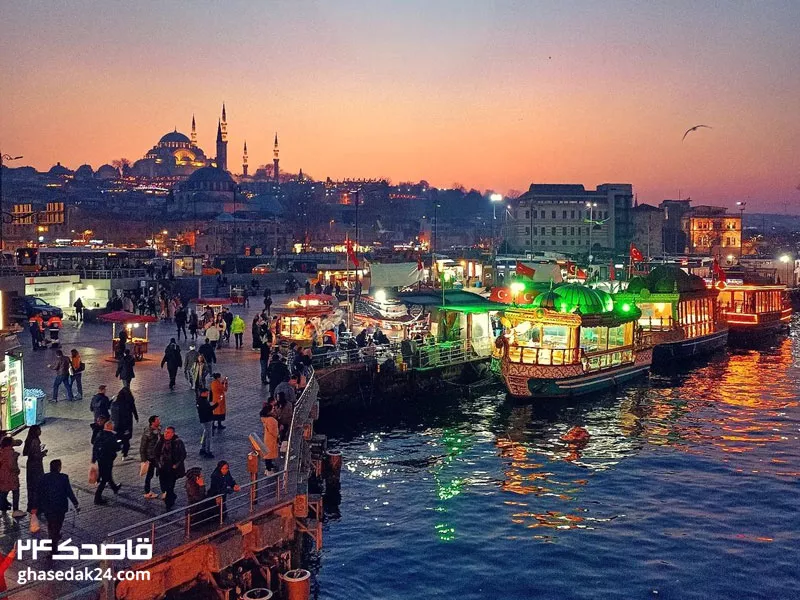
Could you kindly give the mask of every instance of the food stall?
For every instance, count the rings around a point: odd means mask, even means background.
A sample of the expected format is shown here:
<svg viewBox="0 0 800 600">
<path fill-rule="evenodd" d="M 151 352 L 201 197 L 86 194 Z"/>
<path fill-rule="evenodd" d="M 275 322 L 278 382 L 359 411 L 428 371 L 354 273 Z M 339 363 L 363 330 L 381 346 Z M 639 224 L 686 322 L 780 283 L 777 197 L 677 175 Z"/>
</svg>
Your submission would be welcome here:
<svg viewBox="0 0 800 600">
<path fill-rule="evenodd" d="M 117 325 L 126 330 L 127 336 L 127 342 L 130 346 L 134 359 L 138 361 L 143 359 L 148 350 L 149 336 L 149 323 L 157 322 L 158 318 L 148 315 L 138 315 L 123 311 L 116 311 L 97 316 L 98 320 L 112 324 L 112 360 L 116 360 L 120 349 L 120 342 L 117 330 Z"/>
<path fill-rule="evenodd" d="M 316 333 L 317 343 L 322 344 L 324 332 L 337 326 L 344 319 L 345 313 L 334 296 L 323 294 L 300 295 L 297 299 L 287 302 L 287 308 L 274 311 L 280 315 L 280 340 L 290 343 L 294 342 L 303 347 L 311 346 L 315 336 L 309 332 L 313 329 Z M 308 321 L 312 327 L 310 328 L 305 327 Z"/>
<path fill-rule="evenodd" d="M 222 306 L 229 306 L 233 304 L 233 300 L 230 298 L 196 298 L 189 301 L 196 305 L 196 310 L 201 326 L 205 326 L 203 320 L 203 316 L 207 309 L 211 309 L 215 318 L 222 310 Z"/>
</svg>

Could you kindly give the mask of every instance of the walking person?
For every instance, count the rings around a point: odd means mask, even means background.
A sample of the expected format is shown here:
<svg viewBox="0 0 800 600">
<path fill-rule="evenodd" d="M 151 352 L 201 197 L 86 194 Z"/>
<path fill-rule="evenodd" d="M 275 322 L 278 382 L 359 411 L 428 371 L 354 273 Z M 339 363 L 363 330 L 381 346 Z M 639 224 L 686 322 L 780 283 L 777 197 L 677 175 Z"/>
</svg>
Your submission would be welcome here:
<svg viewBox="0 0 800 600">
<path fill-rule="evenodd" d="M 119 361 L 116 372 L 116 376 L 123 382 L 124 387 L 129 388 L 132 380 L 135 376 L 134 368 L 135 360 L 131 354 L 129 349 L 125 348 L 122 358 Z"/>
<path fill-rule="evenodd" d="M 243 334 L 246 328 L 246 325 L 243 319 L 238 315 L 233 317 L 230 328 L 231 333 L 234 335 L 235 343 L 235 348 L 238 349 L 243 347 Z"/>
<path fill-rule="evenodd" d="M 76 315 L 76 320 L 79 322 L 83 321 L 83 317 L 84 305 L 80 297 L 79 296 L 73 304 L 74 309 L 75 307 Z"/>
<path fill-rule="evenodd" d="M 222 504 L 222 513 L 224 518 L 227 511 L 226 501 L 228 492 L 237 492 L 241 489 L 234 479 L 230 472 L 228 461 L 220 460 L 217 465 L 211 476 L 209 489 L 207 495 L 208 499 L 217 496 L 222 496 L 216 500 L 217 504 Z"/>
<path fill-rule="evenodd" d="M 99 473 L 98 486 L 95 492 L 94 501 L 94 505 L 103 505 L 108 502 L 101 496 L 107 484 L 111 489 L 117 495 L 122 484 L 115 483 L 113 479 L 113 464 L 120 446 L 118 439 L 117 433 L 114 429 L 114 424 L 110 421 L 105 424 L 103 431 L 102 430 L 98 435 L 93 445 L 93 450 L 92 463 L 97 463 Z"/>
<path fill-rule="evenodd" d="M 111 401 L 106 394 L 106 385 L 100 385 L 98 389 L 98 393 L 93 396 L 90 402 L 90 409 L 93 413 L 96 422 L 101 416 L 107 419 L 110 419 L 110 413 Z"/>
<path fill-rule="evenodd" d="M 169 389 L 173 390 L 175 386 L 175 381 L 178 369 L 182 366 L 183 362 L 179 345 L 176 343 L 175 338 L 171 338 L 170 342 L 165 349 L 165 352 L 161 362 L 161 368 L 163 368 L 166 363 L 169 376 Z"/>
<path fill-rule="evenodd" d="M 47 450 L 40 442 L 41 429 L 39 425 L 34 425 L 29 428 L 25 441 L 23 449 L 23 456 L 27 456 L 26 469 L 27 507 L 27 512 L 31 514 L 31 522 L 30 527 L 32 534 L 39 530 L 37 514 L 39 507 L 39 492 L 41 479 L 44 475 L 43 460 L 47 454 Z"/>
<path fill-rule="evenodd" d="M 199 355 L 194 344 L 190 344 L 184 360 L 184 375 L 192 390 L 194 388 L 194 369 Z"/>
<path fill-rule="evenodd" d="M 85 369 L 85 364 L 82 362 L 81 357 L 77 349 L 71 349 L 70 366 L 70 387 L 74 384 L 76 384 L 76 392 L 75 399 L 82 399 L 82 374 Z"/>
<path fill-rule="evenodd" d="M 274 461 L 278 459 L 280 443 L 279 432 L 279 424 L 276 417 L 275 410 L 272 404 L 268 403 L 261 409 L 260 416 L 264 430 L 263 437 L 264 443 L 267 453 L 264 457 L 265 471 L 265 475 L 271 474 L 277 470 Z"/>
<path fill-rule="evenodd" d="M 251 326 L 252 346 L 253 350 L 257 350 L 261 347 L 260 330 L 260 325 L 261 319 L 259 315 L 256 315 L 253 319 Z"/>
<path fill-rule="evenodd" d="M 213 373 L 210 387 L 210 397 L 213 407 L 214 423 L 211 428 L 218 428 L 220 431 L 226 428 L 222 423 L 226 417 L 226 397 L 229 385 L 228 378 L 222 378 L 220 373 Z"/>
<path fill-rule="evenodd" d="M 198 354 L 196 362 L 193 369 L 193 389 L 197 390 L 206 388 L 209 379 L 211 375 L 211 366 L 206 360 L 204 354 Z"/>
<path fill-rule="evenodd" d="M 14 442 L 13 438 L 6 436 L 0 442 L 0 509 L 4 515 L 9 509 L 13 509 L 12 517 L 19 518 L 26 516 L 24 512 L 19 510 L 20 486 L 19 476 L 20 472 L 18 461 L 20 454 L 13 449 Z M 12 492 L 12 504 L 8 503 L 8 493 Z"/>
<path fill-rule="evenodd" d="M 59 388 L 62 383 L 66 389 L 67 397 L 69 401 L 73 401 L 73 394 L 69 379 L 70 361 L 63 353 L 60 349 L 56 351 L 56 359 L 54 363 L 47 366 L 56 371 L 53 387 L 53 395 L 51 402 L 58 403 L 58 392 Z"/>
<path fill-rule="evenodd" d="M 200 440 L 201 448 L 199 453 L 201 457 L 208 458 L 214 458 L 211 448 L 211 441 L 213 430 L 212 426 L 214 419 L 213 409 L 217 406 L 210 399 L 210 390 L 203 388 L 196 388 L 196 408 L 198 413 L 198 417 L 203 429 Z"/>
<path fill-rule="evenodd" d="M 223 332 L 225 336 L 225 341 L 229 343 L 231 332 L 232 334 L 231 327 L 234 317 L 232 313 L 225 307 L 223 307 L 222 314 L 222 320 L 225 324 L 225 328 Z"/>
<path fill-rule="evenodd" d="M 146 468 L 144 486 L 144 499 L 153 499 L 158 496 L 151 491 L 151 482 L 157 468 L 157 463 L 156 448 L 161 436 L 160 418 L 156 415 L 151 415 L 148 420 L 148 425 L 144 428 L 140 442 L 140 458 L 143 465 L 146 463 Z"/>
<path fill-rule="evenodd" d="M 260 365 L 261 369 L 260 373 L 261 377 L 261 383 L 263 387 L 268 384 L 269 369 L 270 357 L 270 347 L 264 343 L 260 348 Z"/>
<path fill-rule="evenodd" d="M 174 427 L 170 426 L 165 429 L 163 435 L 156 445 L 155 454 L 158 467 L 159 481 L 167 512 L 172 509 L 177 498 L 174 489 L 177 480 L 184 477 L 186 472 L 184 461 L 186 457 L 185 445 L 176 433 Z"/>
<path fill-rule="evenodd" d="M 199 326 L 198 317 L 194 309 L 191 309 L 188 318 L 188 322 L 189 332 L 193 340 L 196 340 Z"/>
<path fill-rule="evenodd" d="M 80 510 L 78 501 L 72 489 L 68 476 L 61 473 L 62 463 L 60 459 L 50 460 L 49 473 L 42 477 L 40 483 L 38 497 L 39 504 L 38 508 L 39 512 L 44 514 L 48 527 L 48 534 L 54 548 L 56 548 L 61 538 L 61 531 L 65 516 L 68 510 L 68 501 L 70 501 L 78 513 Z"/>
<path fill-rule="evenodd" d="M 111 419 L 121 441 L 122 461 L 127 460 L 133 428 L 133 420 L 139 421 L 138 415 L 133 394 L 129 388 L 122 388 L 113 401 L 110 408 Z"/>
<path fill-rule="evenodd" d="M 270 396 L 274 396 L 276 387 L 282 382 L 289 379 L 290 375 L 289 369 L 283 362 L 280 355 L 276 350 L 272 355 L 270 359 L 267 371 L 269 382 Z"/>
<path fill-rule="evenodd" d="M 217 360 L 215 351 L 208 338 L 205 338 L 205 342 L 198 348 L 198 353 L 204 357 L 205 361 L 209 366 L 209 368 L 213 367 Z"/>
<path fill-rule="evenodd" d="M 32 346 L 33 352 L 38 351 L 41 345 L 42 339 L 42 332 L 41 327 L 39 322 L 36 318 L 32 318 L 29 322 L 29 332 L 31 336 Z"/>
<path fill-rule="evenodd" d="M 185 340 L 188 339 L 186 329 L 187 317 L 187 313 L 185 307 L 181 306 L 175 313 L 175 320 L 177 331 L 177 339 L 180 340 L 181 331 L 182 332 Z"/>
<path fill-rule="evenodd" d="M 212 320 L 208 327 L 206 328 L 205 333 L 207 342 L 210 344 L 212 349 L 216 350 L 220 340 L 221 334 L 220 328 L 218 327 L 216 323 Z"/>
</svg>

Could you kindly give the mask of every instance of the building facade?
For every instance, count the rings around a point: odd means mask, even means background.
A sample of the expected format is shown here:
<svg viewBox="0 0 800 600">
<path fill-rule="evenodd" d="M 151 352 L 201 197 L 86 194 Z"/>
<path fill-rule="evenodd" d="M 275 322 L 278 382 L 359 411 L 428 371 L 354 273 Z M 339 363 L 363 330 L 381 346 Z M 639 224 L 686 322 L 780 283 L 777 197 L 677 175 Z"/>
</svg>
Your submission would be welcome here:
<svg viewBox="0 0 800 600">
<path fill-rule="evenodd" d="M 526 193 L 510 201 L 509 216 L 504 227 L 503 236 L 510 249 L 518 252 L 533 251 L 552 251 L 569 254 L 585 254 L 603 250 L 619 253 L 626 252 L 633 235 L 632 211 L 633 205 L 633 192 L 631 184 L 601 184 L 594 190 L 587 190 L 583 185 L 561 184 L 532 184 Z"/>
<path fill-rule="evenodd" d="M 631 241 L 646 259 L 655 256 L 660 256 L 663 252 L 663 227 L 664 223 L 663 212 L 660 208 L 646 204 L 636 205 L 632 210 L 633 234 Z"/>
<path fill-rule="evenodd" d="M 741 253 L 741 216 L 727 214 L 727 209 L 723 207 L 705 206 L 696 206 L 682 216 L 681 222 L 686 241 L 685 253 L 690 254 L 725 258 L 729 256 L 739 257 Z"/>
</svg>

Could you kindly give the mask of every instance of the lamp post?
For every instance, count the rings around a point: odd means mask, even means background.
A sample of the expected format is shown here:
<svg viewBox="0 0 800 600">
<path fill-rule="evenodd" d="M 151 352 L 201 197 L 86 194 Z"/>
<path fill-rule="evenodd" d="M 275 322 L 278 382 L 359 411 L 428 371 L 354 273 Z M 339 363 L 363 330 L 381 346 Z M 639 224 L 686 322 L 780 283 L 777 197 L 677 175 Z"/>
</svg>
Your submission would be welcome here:
<svg viewBox="0 0 800 600">
<path fill-rule="evenodd" d="M 789 282 L 790 278 L 790 269 L 789 264 L 792 258 L 788 254 L 784 254 L 779 257 L 780 262 L 784 264 L 786 272 L 784 281 L 787 287 L 793 287 L 793 280 L 791 286 Z"/>
<path fill-rule="evenodd" d="M 437 201 L 434 204 L 434 214 L 432 234 L 431 253 L 431 283 L 435 288 L 435 283 L 433 280 L 434 268 L 435 263 L 436 265 L 435 253 L 437 245 L 438 223 L 438 209 L 440 205 Z"/>
<path fill-rule="evenodd" d="M 3 228 L 3 203 L 2 186 L 3 166 L 3 162 L 17 160 L 24 158 L 21 156 L 14 156 L 0 152 L 0 251 L 2 251 L 4 247 Z"/>
<path fill-rule="evenodd" d="M 491 247 L 492 269 L 492 283 L 497 284 L 497 270 L 496 259 L 495 236 L 496 208 L 497 203 L 502 202 L 503 196 L 497 192 L 490 195 L 490 199 L 493 208 L 492 227 Z"/>
<path fill-rule="evenodd" d="M 588 262 L 590 266 L 593 260 L 592 249 L 592 231 L 594 227 L 595 223 L 593 217 L 593 209 L 597 207 L 597 202 L 586 202 L 586 208 L 588 208 L 590 213 L 588 222 L 589 222 L 589 245 Z"/>
</svg>

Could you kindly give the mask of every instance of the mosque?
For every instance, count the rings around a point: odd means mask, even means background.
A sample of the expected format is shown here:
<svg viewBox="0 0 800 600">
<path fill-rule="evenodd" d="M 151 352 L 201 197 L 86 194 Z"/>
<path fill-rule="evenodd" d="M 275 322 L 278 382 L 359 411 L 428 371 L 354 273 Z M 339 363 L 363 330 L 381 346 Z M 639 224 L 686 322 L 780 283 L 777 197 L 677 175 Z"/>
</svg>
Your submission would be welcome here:
<svg viewBox="0 0 800 600">
<path fill-rule="evenodd" d="M 206 167 L 216 167 L 227 172 L 227 125 L 225 105 L 223 103 L 221 118 L 218 125 L 215 159 L 209 158 L 197 144 L 196 122 L 193 115 L 191 127 L 191 138 L 176 130 L 164 134 L 154 147 L 150 149 L 142 159 L 138 160 L 132 165 L 131 174 L 136 177 L 164 180 L 166 182 L 176 182 L 184 180 L 199 169 Z"/>
</svg>

